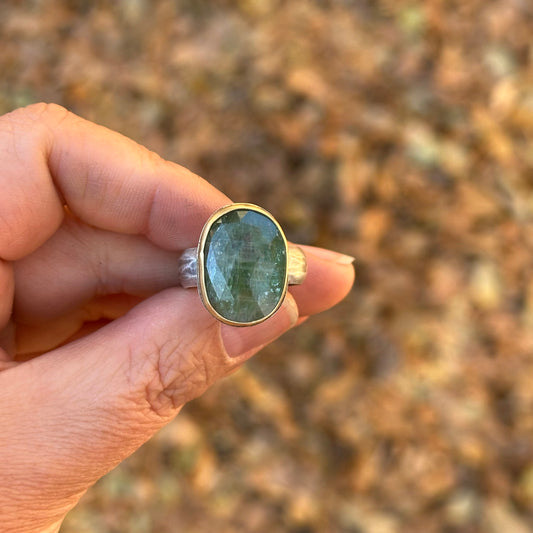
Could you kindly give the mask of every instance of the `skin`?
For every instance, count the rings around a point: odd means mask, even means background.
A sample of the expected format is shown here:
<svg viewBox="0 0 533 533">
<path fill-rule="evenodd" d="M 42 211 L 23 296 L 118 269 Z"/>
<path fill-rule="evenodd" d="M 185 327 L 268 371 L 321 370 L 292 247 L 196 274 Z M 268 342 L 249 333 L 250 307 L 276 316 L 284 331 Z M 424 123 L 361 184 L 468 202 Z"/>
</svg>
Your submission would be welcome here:
<svg viewBox="0 0 533 533">
<path fill-rule="evenodd" d="M 215 382 L 233 372 L 260 349 L 309 316 L 327 309 L 343 299 L 353 285 L 354 271 L 346 257 L 326 250 L 303 246 L 308 259 L 308 276 L 303 285 L 292 288 L 280 310 L 263 324 L 241 329 L 219 323 L 202 306 L 196 291 L 178 288 L 176 262 L 182 250 L 196 245 L 202 226 L 211 213 L 231 201 L 206 181 L 180 166 L 166 161 L 123 136 L 86 121 L 55 105 L 35 104 L 0 117 L 0 457 L 0 520 L 4 533 L 56 532 L 68 511 L 93 483 L 127 457 L 177 414 L 182 406 Z"/>
</svg>

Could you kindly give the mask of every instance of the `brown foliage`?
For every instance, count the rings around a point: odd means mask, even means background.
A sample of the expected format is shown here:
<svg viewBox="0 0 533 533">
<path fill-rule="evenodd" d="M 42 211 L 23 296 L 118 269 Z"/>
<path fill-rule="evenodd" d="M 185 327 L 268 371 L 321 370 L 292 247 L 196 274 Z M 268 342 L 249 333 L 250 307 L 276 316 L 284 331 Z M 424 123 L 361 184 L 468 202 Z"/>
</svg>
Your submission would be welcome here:
<svg viewBox="0 0 533 533">
<path fill-rule="evenodd" d="M 236 532 L 491 532 L 522 533 L 533 529 L 533 277 L 531 220 L 533 212 L 533 81 L 532 58 L 533 11 L 528 1 L 248 0 L 208 2 L 204 0 L 97 2 L 27 0 L 0 3 L 0 112 L 38 100 L 55 101 L 86 117 L 120 131 L 209 179 L 236 201 L 258 202 L 276 215 L 292 240 L 338 249 L 357 257 L 358 282 L 347 301 L 277 342 L 244 369 L 186 408 L 174 423 L 90 491 L 64 525 L 65 532 Z"/>
</svg>

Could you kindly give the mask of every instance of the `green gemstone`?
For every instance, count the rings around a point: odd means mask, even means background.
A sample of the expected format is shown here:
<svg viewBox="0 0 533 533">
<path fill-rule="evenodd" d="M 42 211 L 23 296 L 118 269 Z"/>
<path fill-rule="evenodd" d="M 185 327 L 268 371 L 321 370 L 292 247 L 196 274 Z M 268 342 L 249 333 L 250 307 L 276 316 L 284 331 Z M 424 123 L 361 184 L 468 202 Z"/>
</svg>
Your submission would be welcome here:
<svg viewBox="0 0 533 533">
<path fill-rule="evenodd" d="M 204 249 L 204 273 L 205 293 L 210 305 L 221 316 L 227 320 L 236 323 L 247 323 L 261 320 L 270 315 L 277 307 L 284 294 L 286 286 L 287 252 L 286 242 L 278 226 L 266 215 L 250 209 L 240 208 L 225 213 L 212 223 L 205 240 Z"/>
</svg>

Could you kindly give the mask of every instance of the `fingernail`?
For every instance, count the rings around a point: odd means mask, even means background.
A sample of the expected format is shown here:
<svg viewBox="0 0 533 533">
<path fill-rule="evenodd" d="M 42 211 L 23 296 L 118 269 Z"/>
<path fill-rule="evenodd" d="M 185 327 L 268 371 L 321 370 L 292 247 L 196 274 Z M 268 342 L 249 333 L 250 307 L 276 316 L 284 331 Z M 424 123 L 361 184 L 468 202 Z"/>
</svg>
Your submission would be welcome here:
<svg viewBox="0 0 533 533">
<path fill-rule="evenodd" d="M 348 265 L 352 264 L 355 260 L 355 258 L 351 256 L 343 254 L 330 250 L 322 248 L 312 247 L 314 248 L 307 248 L 305 253 L 309 253 L 319 258 L 332 262 L 343 265 Z"/>
<path fill-rule="evenodd" d="M 238 327 L 223 325 L 221 329 L 222 340 L 227 353 L 232 357 L 236 357 L 252 350 L 263 346 L 274 340 L 294 326 L 298 319 L 298 309 L 294 299 L 288 293 L 281 307 L 272 317 L 257 325 L 248 327 Z"/>
</svg>

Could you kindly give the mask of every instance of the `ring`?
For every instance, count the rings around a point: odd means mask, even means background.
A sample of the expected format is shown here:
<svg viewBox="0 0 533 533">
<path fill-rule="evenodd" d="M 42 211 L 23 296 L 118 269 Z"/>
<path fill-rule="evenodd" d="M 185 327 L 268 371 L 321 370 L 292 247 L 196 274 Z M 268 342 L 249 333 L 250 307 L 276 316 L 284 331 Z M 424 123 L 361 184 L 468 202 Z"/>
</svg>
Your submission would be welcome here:
<svg viewBox="0 0 533 533">
<path fill-rule="evenodd" d="M 208 311 L 216 318 L 224 323 L 236 326 L 248 326 L 260 323 L 273 315 L 283 302 L 289 285 L 301 284 L 305 279 L 307 267 L 305 254 L 299 247 L 288 244 L 281 227 L 271 214 L 262 208 L 249 203 L 236 203 L 220 208 L 212 214 L 203 227 L 197 248 L 186 249 L 179 259 L 179 278 L 181 286 L 185 288 L 197 287 L 201 300 Z"/>
</svg>

